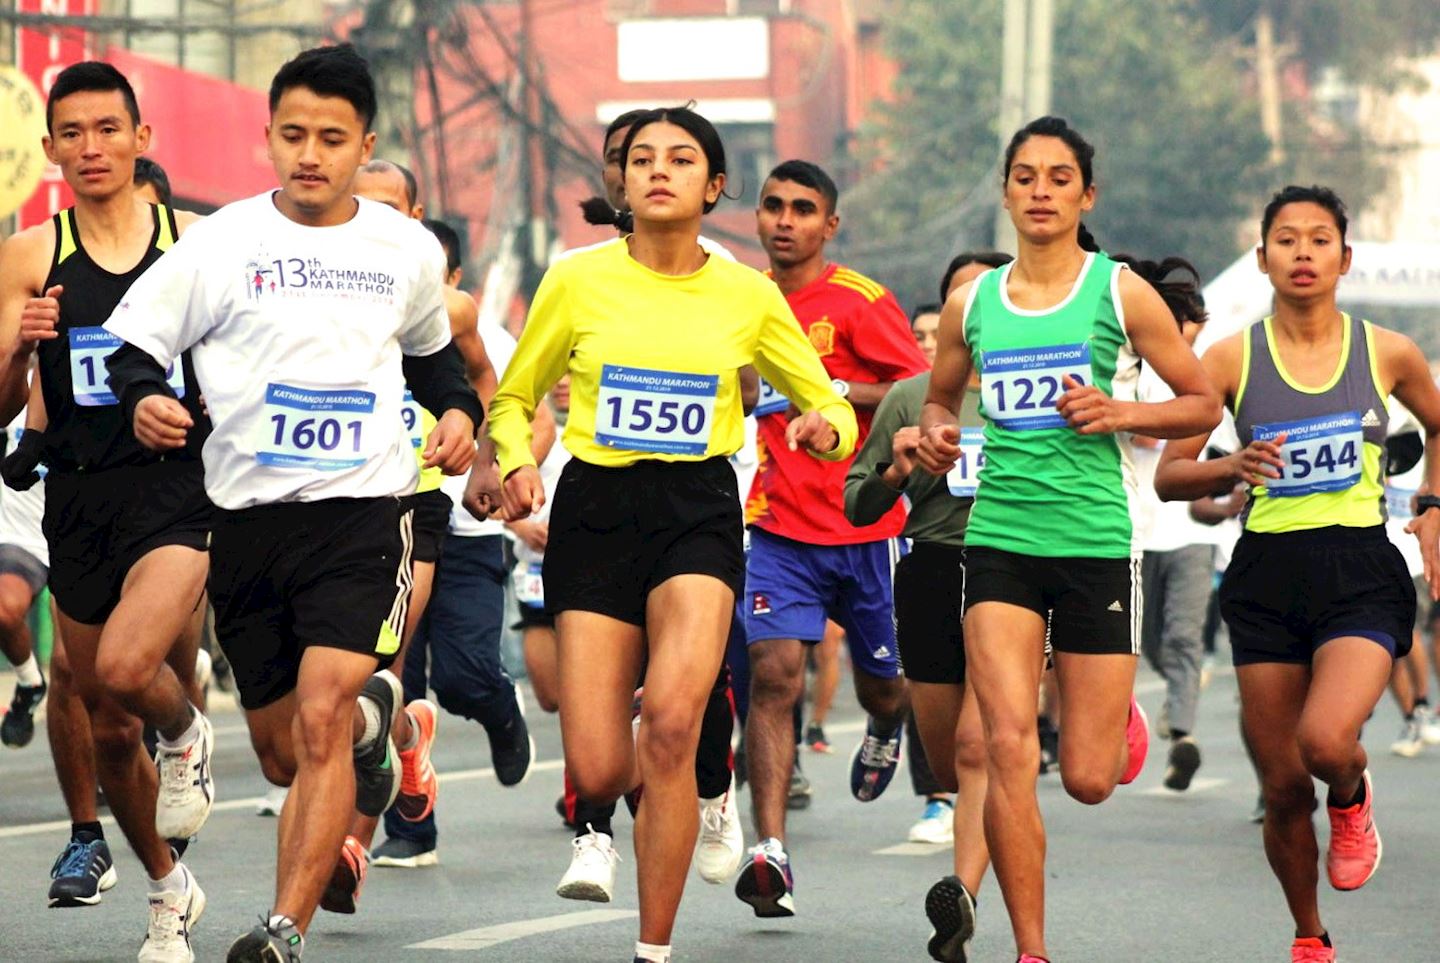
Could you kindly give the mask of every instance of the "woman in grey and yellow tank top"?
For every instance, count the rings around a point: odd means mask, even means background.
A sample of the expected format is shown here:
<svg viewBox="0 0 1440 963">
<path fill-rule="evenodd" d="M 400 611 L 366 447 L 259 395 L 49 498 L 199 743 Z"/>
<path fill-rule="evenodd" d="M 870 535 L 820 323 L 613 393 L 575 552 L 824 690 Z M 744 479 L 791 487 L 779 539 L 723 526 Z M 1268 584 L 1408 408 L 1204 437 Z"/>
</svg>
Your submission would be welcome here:
<svg viewBox="0 0 1440 963">
<path fill-rule="evenodd" d="M 1156 489 L 1163 499 L 1192 499 L 1245 483 L 1251 486 L 1242 534 L 1221 588 L 1221 611 L 1229 627 L 1247 740 L 1259 771 L 1265 803 L 1265 848 L 1294 918 L 1296 935 L 1291 951 L 1294 963 L 1328 963 L 1337 957 L 1319 916 L 1313 777 L 1327 784 L 1331 833 L 1326 865 L 1332 887 L 1349 891 L 1364 885 L 1378 868 L 1383 848 L 1373 817 L 1373 793 L 1359 730 L 1385 690 L 1394 660 L 1411 646 L 1416 602 L 1406 563 L 1386 535 L 1383 469 L 1388 399 L 1392 394 L 1413 411 L 1433 443 L 1440 435 L 1440 398 L 1422 353 L 1408 338 L 1343 313 L 1336 306 L 1336 286 L 1350 264 L 1344 205 L 1331 190 L 1290 186 L 1274 196 L 1263 214 L 1258 260 L 1275 289 L 1275 314 L 1212 346 L 1202 363 L 1233 412 L 1244 449 L 1226 458 L 1198 462 L 1204 436 L 1170 444 L 1157 471 Z M 1433 596 L 1440 584 L 1436 561 L 1440 514 L 1422 506 L 1410 530 L 1419 532 Z M 1430 487 L 1440 486 L 1440 459 L 1426 464 Z"/>
<path fill-rule="evenodd" d="M 933 474 L 947 473 L 960 455 L 957 411 L 971 369 L 981 372 L 985 459 L 967 529 L 963 595 L 967 671 L 984 719 L 990 771 L 985 824 L 996 876 L 1009 912 L 1021 963 L 1044 962 L 1044 831 L 1035 794 L 1038 748 L 1035 711 L 1048 627 L 1061 691 L 1062 778 L 1072 797 L 1097 804 L 1140 771 L 1148 741 L 1145 719 L 1132 698 L 1140 618 L 1140 585 L 1129 512 L 1135 484 L 1124 431 L 1168 439 L 1211 430 L 1220 418 L 1219 400 L 1161 297 L 1151 286 L 1098 251 L 1079 219 L 1094 206 L 1093 148 L 1062 120 L 1047 116 L 1017 132 L 1005 153 L 1004 201 L 1019 236 L 1016 261 L 957 290 L 942 311 L 937 358 L 921 419 L 920 464 Z M 1141 358 L 1174 389 L 1176 399 L 1158 404 L 1136 403 L 1133 390 Z"/>
</svg>

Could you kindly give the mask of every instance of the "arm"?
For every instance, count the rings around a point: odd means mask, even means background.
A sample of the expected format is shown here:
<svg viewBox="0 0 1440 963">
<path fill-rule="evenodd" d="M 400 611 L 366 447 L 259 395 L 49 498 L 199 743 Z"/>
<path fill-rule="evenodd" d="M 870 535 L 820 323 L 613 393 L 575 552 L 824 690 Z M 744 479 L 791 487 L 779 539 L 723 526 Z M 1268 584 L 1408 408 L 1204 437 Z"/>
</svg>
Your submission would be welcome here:
<svg viewBox="0 0 1440 963">
<path fill-rule="evenodd" d="M 851 345 L 857 356 L 876 377 L 876 382 L 850 381 L 847 399 L 855 408 L 876 409 L 896 382 L 924 372 L 929 366 L 911 331 L 908 318 L 892 294 L 888 292 L 865 310 L 852 315 L 848 322 Z"/>
<path fill-rule="evenodd" d="M 17 234 L 0 244 L 0 352 L 0 365 L 0 423 L 7 423 L 20 412 L 30 391 L 28 382 L 29 364 L 38 340 L 56 337 L 54 327 L 58 319 L 58 288 L 42 293 L 48 263 L 46 250 L 54 245 L 53 228 L 48 223 Z"/>
<path fill-rule="evenodd" d="M 748 416 L 753 413 L 759 401 L 759 375 L 753 366 L 747 365 L 740 368 L 738 373 L 743 413 Z"/>
<path fill-rule="evenodd" d="M 958 416 L 965 388 L 974 372 L 974 360 L 965 336 L 964 323 L 975 284 L 972 280 L 955 290 L 947 300 L 942 310 L 937 335 L 937 356 L 920 419 L 921 438 L 917 452 L 917 459 L 925 470 L 936 475 L 947 474 L 960 454 Z"/>
<path fill-rule="evenodd" d="M 891 394 L 882 401 L 874 416 L 869 434 L 847 473 L 844 488 L 844 508 L 847 519 L 857 527 L 873 524 L 892 508 L 904 490 L 909 474 L 900 474 L 898 463 L 892 461 L 892 448 L 904 426 L 904 413 L 897 402 L 898 396 Z M 880 462 L 892 462 L 880 471 Z"/>
<path fill-rule="evenodd" d="M 488 403 L 492 400 L 498 384 L 498 378 L 478 330 L 478 308 L 473 298 L 463 292 L 448 287 L 443 289 L 452 342 L 456 345 L 464 362 L 465 375 L 475 392 L 483 402 Z"/>
<path fill-rule="evenodd" d="M 544 461 L 557 439 L 557 425 L 549 404 L 542 404 L 537 406 L 531 425 L 531 453 L 537 464 Z"/>
<path fill-rule="evenodd" d="M 1190 515 L 1195 521 L 1208 526 L 1214 526 L 1239 515 L 1243 509 L 1246 501 L 1246 491 L 1244 485 L 1238 485 L 1227 495 L 1203 497 L 1192 502 L 1190 508 Z"/>
<path fill-rule="evenodd" d="M 757 343 L 754 364 L 759 374 L 790 399 L 804 414 L 791 422 L 787 430 L 787 442 L 792 449 L 803 446 L 822 459 L 834 461 L 843 460 L 853 452 L 858 438 L 858 426 L 852 406 L 836 394 L 822 363 L 778 289 L 772 288 L 763 293 L 767 300 Z"/>
<path fill-rule="evenodd" d="M 1392 381 L 1391 391 L 1419 422 L 1425 434 L 1425 490 L 1431 493 L 1440 491 L 1440 432 L 1440 396 L 1424 356 L 1411 339 L 1393 332 L 1375 328 L 1377 351 L 1382 380 Z M 1410 521 L 1405 529 L 1419 538 L 1426 580 L 1429 584 L 1432 599 L 1440 600 L 1440 510 L 1426 509 Z"/>
</svg>

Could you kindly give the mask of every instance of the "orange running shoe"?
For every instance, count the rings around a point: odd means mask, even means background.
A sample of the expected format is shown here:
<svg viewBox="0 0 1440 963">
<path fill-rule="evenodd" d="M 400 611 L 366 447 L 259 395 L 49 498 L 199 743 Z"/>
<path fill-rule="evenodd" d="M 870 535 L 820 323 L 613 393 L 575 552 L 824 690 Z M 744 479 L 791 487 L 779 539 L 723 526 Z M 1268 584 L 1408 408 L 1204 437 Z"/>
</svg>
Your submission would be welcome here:
<svg viewBox="0 0 1440 963">
<path fill-rule="evenodd" d="M 321 899 L 320 907 L 332 913 L 355 914 L 368 869 L 369 854 L 356 837 L 346 836 L 338 861 Z"/>
<path fill-rule="evenodd" d="M 395 804 L 396 811 L 405 821 L 416 822 L 424 820 L 433 810 L 438 793 L 438 779 L 431 760 L 431 752 L 438 728 L 438 708 L 427 699 L 420 699 L 410 703 L 406 708 L 418 737 L 414 747 L 399 751 L 402 769 L 401 786 Z"/>
<path fill-rule="evenodd" d="M 1349 891 L 1359 889 L 1374 875 L 1381 861 L 1383 848 L 1380 836 L 1373 820 L 1373 789 L 1367 769 L 1361 776 L 1365 797 L 1362 802 L 1346 808 L 1327 807 L 1331 828 L 1331 834 L 1327 856 L 1327 870 L 1331 884 L 1336 890 Z"/>
<path fill-rule="evenodd" d="M 1125 736 L 1129 754 L 1126 768 L 1119 782 L 1123 785 L 1133 782 L 1142 770 L 1147 756 L 1149 744 L 1149 730 L 1148 717 L 1132 693 L 1130 701 L 1129 714 Z"/>
<path fill-rule="evenodd" d="M 1335 949 L 1331 946 L 1327 946 L 1321 938 L 1315 937 L 1303 937 L 1295 940 L 1291 948 L 1291 963 L 1334 963 L 1337 959 Z"/>
</svg>

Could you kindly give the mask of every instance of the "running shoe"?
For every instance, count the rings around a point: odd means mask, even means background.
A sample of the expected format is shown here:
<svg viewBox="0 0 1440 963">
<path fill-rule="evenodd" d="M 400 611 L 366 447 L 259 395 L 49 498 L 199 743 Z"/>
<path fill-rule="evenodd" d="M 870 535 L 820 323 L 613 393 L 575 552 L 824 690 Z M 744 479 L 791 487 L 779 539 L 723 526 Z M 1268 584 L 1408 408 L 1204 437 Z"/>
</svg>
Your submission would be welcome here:
<svg viewBox="0 0 1440 963">
<path fill-rule="evenodd" d="M 1356 890 L 1365 885 L 1378 869 L 1383 853 L 1382 841 L 1373 819 L 1373 788 L 1367 768 L 1362 777 L 1364 800 L 1345 809 L 1326 805 L 1332 830 L 1326 861 L 1329 878 L 1334 889 L 1345 891 Z"/>
<path fill-rule="evenodd" d="M 366 681 L 359 698 L 372 700 L 379 707 L 380 723 L 378 735 L 366 749 L 355 748 L 354 757 L 355 774 L 357 786 L 355 807 L 363 816 L 378 817 L 395 802 L 401 786 L 401 770 L 398 751 L 391 736 L 391 729 L 396 707 L 402 699 L 400 681 L 389 671 L 383 670 L 374 674 Z"/>
<path fill-rule="evenodd" d="M 256 815 L 264 817 L 278 817 L 282 812 L 290 788 L 281 786 L 272 786 L 256 805 Z"/>
<path fill-rule="evenodd" d="M 209 816 L 214 803 L 214 786 L 211 768 L 211 758 L 214 747 L 214 733 L 210 722 L 204 714 L 194 709 L 200 732 L 192 744 L 173 749 L 159 747 L 153 757 L 159 773 L 159 783 L 156 807 L 156 829 L 162 838 L 189 838 L 197 835 Z"/>
<path fill-rule="evenodd" d="M 8 710 L 0 721 L 0 742 L 7 746 L 18 749 L 26 746 L 32 741 L 34 734 L 34 712 L 43 701 L 48 688 L 43 679 L 38 686 L 25 686 L 17 684 Z"/>
<path fill-rule="evenodd" d="M 388 839 L 372 851 L 369 861 L 376 866 L 398 868 L 419 868 L 438 865 L 438 848 L 433 843 L 428 846 L 418 841 L 398 837 Z"/>
<path fill-rule="evenodd" d="M 146 937 L 138 954 L 139 963 L 193 963 L 195 958 L 191 942 L 191 929 L 200 919 L 206 907 L 206 898 L 193 875 L 183 864 L 179 864 L 186 882 L 182 892 L 168 891 L 149 894 L 149 920 Z"/>
<path fill-rule="evenodd" d="M 834 752 L 833 747 L 827 738 L 822 725 L 812 721 L 806 728 L 804 732 L 803 742 L 812 752 L 829 754 Z"/>
<path fill-rule="evenodd" d="M 1029 954 L 1023 954 L 1018 958 L 1017 963 L 1050 963 L 1049 960 Z"/>
<path fill-rule="evenodd" d="M 700 827 L 695 854 L 696 870 L 702 880 L 717 885 L 725 883 L 737 870 L 744 855 L 744 836 L 733 784 L 725 794 L 716 799 L 700 799 Z"/>
<path fill-rule="evenodd" d="M 762 918 L 788 917 L 795 916 L 793 894 L 794 884 L 792 867 L 779 839 L 769 838 L 749 850 L 749 860 L 741 871 L 735 886 L 736 897 L 751 905 L 756 916 Z"/>
<path fill-rule="evenodd" d="M 1193 737 L 1185 736 L 1174 741 L 1170 749 L 1163 784 L 1166 788 L 1177 791 L 1183 791 L 1188 789 L 1201 763 L 1201 752 Z"/>
<path fill-rule="evenodd" d="M 231 945 L 226 958 L 227 963 L 300 963 L 304 947 L 304 939 L 292 922 L 285 918 L 277 925 L 273 925 L 266 917 L 262 917 L 262 922 Z"/>
<path fill-rule="evenodd" d="M 438 794 L 438 778 L 431 760 L 431 752 L 438 729 L 438 709 L 429 699 L 419 699 L 409 704 L 406 709 L 410 716 L 411 725 L 417 737 L 415 746 L 399 751 L 402 773 L 400 789 L 395 804 L 396 811 L 405 821 L 416 822 L 424 820 L 433 810 Z"/>
<path fill-rule="evenodd" d="M 197 649 L 194 673 L 195 683 L 202 692 L 207 688 L 213 675 L 213 661 L 211 655 L 204 647 Z"/>
<path fill-rule="evenodd" d="M 1422 737 L 1426 745 L 1440 745 L 1440 721 L 1432 710 L 1427 706 L 1422 705 L 1415 708 L 1415 716 L 1420 721 Z"/>
<path fill-rule="evenodd" d="M 1130 701 L 1130 712 L 1125 735 L 1128 752 L 1128 760 L 1124 773 L 1119 781 L 1121 785 L 1131 783 L 1137 778 L 1143 768 L 1148 751 L 1149 741 L 1149 721 L 1144 710 L 1132 694 Z"/>
<path fill-rule="evenodd" d="M 557 895 L 566 899 L 600 902 L 611 902 L 615 878 L 615 867 L 620 858 L 610 835 L 596 832 L 587 824 L 588 832 L 574 839 L 571 863 L 556 888 Z"/>
<path fill-rule="evenodd" d="M 52 883 L 48 896 L 48 905 L 52 908 L 62 908 L 98 905 L 101 901 L 103 892 L 115 887 L 117 876 L 110 850 L 105 839 L 82 833 L 80 838 L 72 838 L 53 864 L 51 872 Z"/>
<path fill-rule="evenodd" d="M 511 787 L 522 784 L 530 774 L 535 754 L 535 746 L 523 714 L 518 712 L 507 726 L 486 729 L 491 749 L 492 764 L 497 780 L 502 786 Z"/>
<path fill-rule="evenodd" d="M 793 768 L 787 796 L 787 810 L 798 811 L 808 809 L 812 800 L 813 788 L 808 778 L 801 769 L 799 758 L 797 757 Z"/>
<path fill-rule="evenodd" d="M 1337 959 L 1335 949 L 1331 946 L 1327 946 L 1321 938 L 1312 937 L 1296 938 L 1291 947 L 1291 963 L 1334 963 Z"/>
<path fill-rule="evenodd" d="M 909 842 L 939 845 L 948 845 L 954 842 L 953 828 L 954 806 L 946 799 L 929 799 L 926 804 L 919 820 L 910 827 L 907 837 Z"/>
<path fill-rule="evenodd" d="M 867 722 L 866 734 L 852 754 L 850 769 L 850 785 L 853 797 L 862 802 L 872 801 L 883 794 L 898 769 L 902 736 L 904 729 L 903 725 L 896 726 L 890 734 L 877 732 L 873 718 Z"/>
<path fill-rule="evenodd" d="M 1421 722 L 1413 715 L 1402 723 L 1401 731 L 1398 738 L 1390 746 L 1391 752 L 1396 755 L 1407 758 L 1415 758 L 1423 752 L 1425 745 Z"/>
<path fill-rule="evenodd" d="M 974 934 L 976 922 L 975 900 L 958 877 L 952 875 L 943 878 L 931 887 L 926 897 L 925 910 L 933 929 L 927 948 L 932 959 L 946 963 L 966 963 L 968 945 Z"/>
<path fill-rule="evenodd" d="M 347 836 L 343 843 L 337 863 L 320 901 L 321 908 L 332 913 L 352 914 L 356 912 L 359 897 L 365 881 L 369 857 L 364 847 L 355 836 Z"/>
</svg>

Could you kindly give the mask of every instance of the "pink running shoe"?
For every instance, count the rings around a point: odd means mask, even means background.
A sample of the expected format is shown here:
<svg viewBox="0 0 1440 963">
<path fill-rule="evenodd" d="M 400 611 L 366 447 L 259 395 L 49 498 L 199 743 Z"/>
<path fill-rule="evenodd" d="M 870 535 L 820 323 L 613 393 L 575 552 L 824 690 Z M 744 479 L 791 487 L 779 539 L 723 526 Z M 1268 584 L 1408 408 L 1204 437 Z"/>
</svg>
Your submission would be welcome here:
<svg viewBox="0 0 1440 963">
<path fill-rule="evenodd" d="M 1119 782 L 1123 785 L 1133 782 L 1142 770 L 1147 757 L 1149 742 L 1149 730 L 1148 717 L 1132 693 L 1130 702 L 1129 715 L 1125 736 L 1129 753 L 1126 768 Z"/>
<path fill-rule="evenodd" d="M 1327 806 L 1331 829 L 1331 834 L 1327 857 L 1327 870 L 1331 884 L 1336 890 L 1349 891 L 1358 889 L 1367 883 L 1377 870 L 1381 860 L 1383 848 L 1380 836 L 1373 820 L 1373 789 L 1367 769 L 1361 779 L 1366 794 L 1363 802 L 1344 809 Z"/>
<path fill-rule="evenodd" d="M 1291 963 L 1333 963 L 1337 960 L 1335 948 L 1325 945 L 1321 938 L 1314 937 L 1296 938 L 1291 948 Z"/>
<path fill-rule="evenodd" d="M 1022 954 L 1016 963 L 1050 963 L 1046 959 L 1028 954 Z"/>
</svg>

